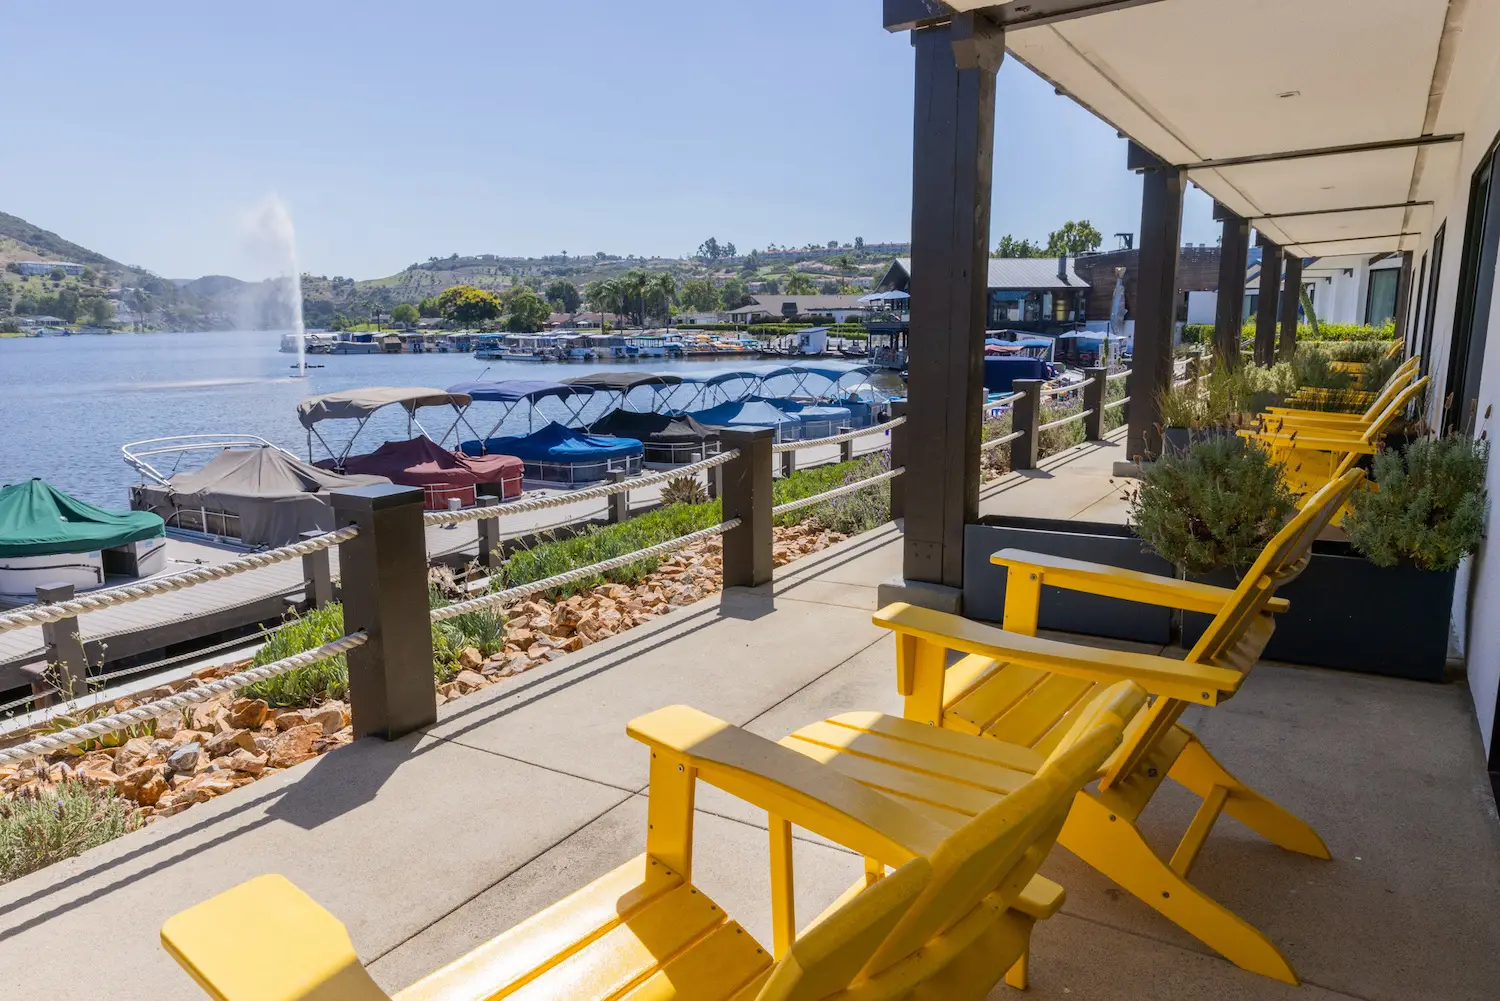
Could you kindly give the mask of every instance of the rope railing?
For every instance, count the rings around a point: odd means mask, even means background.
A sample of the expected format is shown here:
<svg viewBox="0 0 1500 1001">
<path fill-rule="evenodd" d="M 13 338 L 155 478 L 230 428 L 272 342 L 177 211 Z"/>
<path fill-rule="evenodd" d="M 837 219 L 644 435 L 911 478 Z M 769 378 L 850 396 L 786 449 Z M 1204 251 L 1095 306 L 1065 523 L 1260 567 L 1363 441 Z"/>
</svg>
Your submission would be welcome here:
<svg viewBox="0 0 1500 1001">
<path fill-rule="evenodd" d="M 1095 379 L 1091 377 L 1084 380 L 1078 383 L 1064 384 L 1048 388 L 1041 391 L 1040 397 L 1044 399 L 1050 398 L 1065 393 L 1069 393 L 1080 390 L 1095 383 Z"/>
<path fill-rule="evenodd" d="M 1076 421 L 1081 420 L 1094 413 L 1093 409 L 1089 409 L 1039 426 L 1035 429 L 1038 433 L 1065 425 Z"/>
<path fill-rule="evenodd" d="M 1130 396 L 1126 396 L 1121 399 L 1104 404 L 1102 410 L 1107 411 L 1122 406 L 1130 401 Z"/>
<path fill-rule="evenodd" d="M 547 578 L 433 609 L 430 613 L 430 619 L 434 624 L 472 612 L 489 609 L 559 587 L 565 586 L 637 562 L 676 551 L 694 543 L 739 528 L 743 519 L 735 518 L 716 525 L 652 546 Z"/>
<path fill-rule="evenodd" d="M 54 733 L 39 735 L 30 740 L 0 750 L 0 764 L 10 764 L 42 756 L 90 740 L 101 738 L 176 712 L 219 695 L 230 693 L 264 680 L 341 655 L 368 641 L 367 633 L 359 631 L 313 649 L 199 685 L 171 695 Z"/>
<path fill-rule="evenodd" d="M 1021 431 L 1014 431 L 1000 437 L 984 442 L 980 445 L 980 450 L 984 451 L 1010 443 L 1024 436 L 1025 430 Z"/>
<path fill-rule="evenodd" d="M 987 408 L 1009 405 L 1021 399 L 1026 394 L 1019 392 L 1015 392 L 998 398 L 992 401 L 988 401 L 983 405 Z"/>
<path fill-rule="evenodd" d="M 582 502 L 607 498 L 616 494 L 639 489 L 711 469 L 728 462 L 739 456 L 739 450 L 734 449 L 691 464 L 622 481 L 551 496 L 525 499 L 504 504 L 453 511 L 430 511 L 424 513 L 424 524 L 428 526 L 456 525 L 465 522 L 497 519 L 513 515 L 566 506 Z"/>
<path fill-rule="evenodd" d="M 907 418 L 903 416 L 884 423 L 831 436 L 816 439 L 796 440 L 777 443 L 772 446 L 772 452 L 777 453 L 823 446 L 839 444 L 862 437 L 886 432 L 906 423 Z"/>
<path fill-rule="evenodd" d="M 1107 375 L 1106 377 L 1106 381 L 1128 377 L 1133 371 L 1133 369 L 1126 369 L 1121 371 Z"/>
<path fill-rule="evenodd" d="M 905 467 L 899 467 L 850 484 L 845 485 L 817 494 L 785 503 L 772 508 L 772 515 L 777 516 L 840 497 L 891 479 L 904 473 Z"/>
<path fill-rule="evenodd" d="M 354 538 L 358 533 L 358 527 L 350 526 L 317 537 L 258 553 L 252 553 L 220 564 L 197 567 L 171 575 L 143 580 L 82 595 L 66 601 L 29 606 L 0 615 L 0 633 L 59 621 L 88 612 L 98 611 L 157 595 L 169 593 L 284 562 L 326 549 Z"/>
</svg>

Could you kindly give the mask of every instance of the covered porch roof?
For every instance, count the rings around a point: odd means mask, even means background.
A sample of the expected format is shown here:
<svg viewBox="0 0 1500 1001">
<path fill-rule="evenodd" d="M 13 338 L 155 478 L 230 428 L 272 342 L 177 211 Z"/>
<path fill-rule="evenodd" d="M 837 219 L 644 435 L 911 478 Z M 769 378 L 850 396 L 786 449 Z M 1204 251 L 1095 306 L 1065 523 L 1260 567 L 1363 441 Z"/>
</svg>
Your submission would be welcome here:
<svg viewBox="0 0 1500 1001">
<path fill-rule="evenodd" d="M 1457 0 L 1109 0 L 949 0 L 886 0 L 886 25 L 896 31 L 947 17 L 952 12 L 976 11 L 1005 29 L 1006 52 L 1168 164 L 1186 166 L 1191 181 L 1290 253 L 1308 258 L 1416 250 L 1431 221 L 1433 197 L 1457 169 L 1462 135 L 1457 124 L 1467 119 L 1495 56 L 1493 42 L 1500 18 L 1494 6 Z"/>
</svg>

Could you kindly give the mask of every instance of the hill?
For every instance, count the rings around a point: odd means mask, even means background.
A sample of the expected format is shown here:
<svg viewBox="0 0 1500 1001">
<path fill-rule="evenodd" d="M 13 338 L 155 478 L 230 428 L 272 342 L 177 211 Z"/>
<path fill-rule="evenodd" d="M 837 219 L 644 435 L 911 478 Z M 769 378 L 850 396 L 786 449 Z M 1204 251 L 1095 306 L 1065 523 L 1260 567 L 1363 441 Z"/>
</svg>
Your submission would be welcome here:
<svg viewBox="0 0 1500 1001">
<path fill-rule="evenodd" d="M 100 269 L 122 271 L 124 266 L 101 254 L 66 240 L 54 233 L 13 215 L 0 212 L 0 265 L 22 260 L 34 260 L 81 263 L 95 266 Z"/>
</svg>

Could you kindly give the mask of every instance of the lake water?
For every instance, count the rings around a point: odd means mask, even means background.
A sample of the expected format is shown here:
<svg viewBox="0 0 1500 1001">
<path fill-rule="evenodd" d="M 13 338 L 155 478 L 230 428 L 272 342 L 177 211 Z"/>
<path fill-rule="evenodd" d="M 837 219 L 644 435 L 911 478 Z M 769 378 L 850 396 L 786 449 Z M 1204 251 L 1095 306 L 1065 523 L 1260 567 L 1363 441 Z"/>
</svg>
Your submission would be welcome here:
<svg viewBox="0 0 1500 1001">
<path fill-rule="evenodd" d="M 142 439 L 185 434 L 242 433 L 258 435 L 306 459 L 309 439 L 295 416 L 296 403 L 308 396 L 368 386 L 422 386 L 443 388 L 463 381 L 520 378 L 560 380 L 610 367 L 601 363 L 573 365 L 479 361 L 466 354 L 314 356 L 305 379 L 295 378 L 295 356 L 279 353 L 279 332 L 215 332 L 0 339 L 0 485 L 38 476 L 88 502 L 117 509 L 128 505 L 127 488 L 141 479 L 121 458 L 120 445 Z M 775 361 L 742 361 L 721 357 L 712 361 L 663 361 L 629 366 L 633 371 L 686 373 L 730 370 L 765 371 L 779 366 Z M 378 414 L 360 435 L 355 452 L 371 451 L 385 440 L 409 438 L 404 410 L 394 406 Z M 416 415 L 434 441 L 443 438 L 455 421 L 451 409 L 427 408 Z M 468 418 L 478 431 L 487 434 L 504 411 L 499 404 L 477 403 Z M 337 421 L 317 426 L 329 445 L 340 451 L 354 430 L 353 422 Z M 540 405 L 536 425 L 568 415 L 567 407 L 552 399 Z M 524 404 L 506 421 L 501 433 L 525 433 L 528 420 Z M 633 409 L 650 409 L 650 392 L 638 389 L 629 402 Z M 608 408 L 602 393 L 581 415 L 588 419 Z M 202 463 L 206 454 L 183 459 L 185 469 Z M 793 389 L 778 382 L 766 388 L 779 394 Z M 327 456 L 319 442 L 313 440 L 314 459 Z M 172 455 L 156 467 L 169 474 Z M 686 406 L 687 395 L 671 402 Z"/>
</svg>

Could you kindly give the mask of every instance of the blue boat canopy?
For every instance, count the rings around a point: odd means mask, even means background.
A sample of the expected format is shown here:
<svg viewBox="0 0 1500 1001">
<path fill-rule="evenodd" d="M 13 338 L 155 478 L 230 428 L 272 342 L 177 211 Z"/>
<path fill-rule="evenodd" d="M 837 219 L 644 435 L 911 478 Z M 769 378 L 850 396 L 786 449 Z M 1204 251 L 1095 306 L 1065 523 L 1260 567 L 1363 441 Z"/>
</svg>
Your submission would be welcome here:
<svg viewBox="0 0 1500 1001">
<path fill-rule="evenodd" d="M 510 455 L 528 462 L 565 463 L 588 463 L 643 455 L 644 446 L 640 440 L 589 434 L 552 422 L 534 433 L 522 436 L 489 438 L 484 441 L 464 441 L 460 447 L 467 455 L 491 454 Z"/>
<path fill-rule="evenodd" d="M 710 427 L 771 427 L 800 423 L 800 418 L 784 411 L 772 404 L 763 400 L 748 400 L 721 404 L 715 407 L 689 414 L 696 421 Z"/>
</svg>

